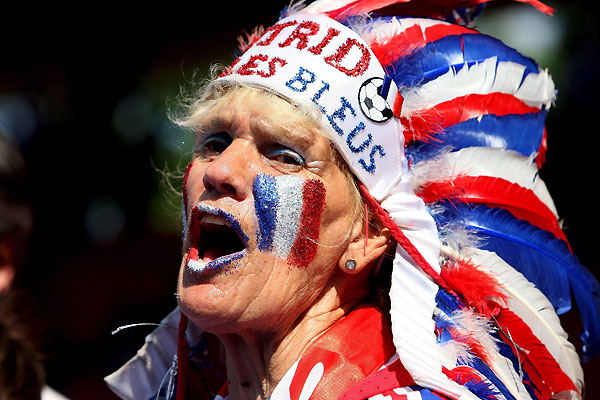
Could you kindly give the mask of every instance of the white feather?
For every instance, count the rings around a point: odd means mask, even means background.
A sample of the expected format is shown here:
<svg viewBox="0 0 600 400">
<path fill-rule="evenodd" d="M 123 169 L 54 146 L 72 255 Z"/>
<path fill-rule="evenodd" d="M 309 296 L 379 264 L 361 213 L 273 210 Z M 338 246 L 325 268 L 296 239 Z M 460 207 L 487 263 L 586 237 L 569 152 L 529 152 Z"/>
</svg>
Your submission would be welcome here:
<svg viewBox="0 0 600 400">
<path fill-rule="evenodd" d="M 541 109 L 544 105 L 548 109 L 555 98 L 555 86 L 547 71 L 542 70 L 537 73 L 529 73 L 524 80 L 523 75 L 526 67 L 517 63 L 506 61 L 497 62 L 497 57 L 492 57 L 482 62 L 470 66 L 464 65 L 458 72 L 452 69 L 437 78 L 417 88 L 403 92 L 404 101 L 402 111 L 402 116 L 409 117 L 415 111 L 430 108 L 440 103 L 459 97 L 471 94 L 488 94 L 497 92 L 511 94 L 528 105 Z"/>
<path fill-rule="evenodd" d="M 440 25 L 452 25 L 446 22 L 432 19 L 414 18 L 391 18 L 389 19 L 376 19 L 365 26 L 364 30 L 361 34 L 361 37 L 369 44 L 376 42 L 382 43 L 395 36 L 416 25 L 420 26 L 421 30 L 424 31 L 431 26 Z"/>
<path fill-rule="evenodd" d="M 532 399 L 531 398 L 524 386 L 520 377 L 514 369 L 511 362 L 499 353 L 495 339 L 488 333 L 493 329 L 490 324 L 490 321 L 486 318 L 466 310 L 461 310 L 453 313 L 453 320 L 463 326 L 470 334 L 475 339 L 485 347 L 490 357 L 490 362 L 489 366 L 497 377 L 503 382 L 514 397 L 518 400 Z"/>
<path fill-rule="evenodd" d="M 502 149 L 482 147 L 471 147 L 452 152 L 446 152 L 437 157 L 420 162 L 412 166 L 411 171 L 414 177 L 414 185 L 423 187 L 426 183 L 442 180 L 461 175 L 498 177 L 531 190 L 558 218 L 556 208 L 543 180 L 539 177 L 537 166 L 533 163 L 533 158 L 522 155 L 515 151 Z"/>
<path fill-rule="evenodd" d="M 457 329 L 465 335 L 468 335 L 477 340 L 485 347 L 489 355 L 489 366 L 497 378 L 501 380 L 512 395 L 518 400 L 532 400 L 525 388 L 517 371 L 515 371 L 511 362 L 499 353 L 494 339 L 489 333 L 492 328 L 488 320 L 481 316 L 474 314 L 468 310 L 463 310 L 457 312 L 452 315 L 451 319 L 458 325 Z M 440 357 L 444 366 L 450 369 L 454 368 L 459 360 L 463 360 L 467 361 L 474 357 L 469 352 L 466 344 L 452 340 L 439 344 Z M 437 313 L 442 313 L 442 310 L 436 310 Z M 498 398 L 505 398 L 501 394 Z"/>
<path fill-rule="evenodd" d="M 440 343 L 439 348 L 440 358 L 442 362 L 442 365 L 450 370 L 456 367 L 459 362 L 467 363 L 473 359 L 473 355 L 469 353 L 468 347 L 465 343 L 453 340 L 448 340 L 448 341 Z"/>
<path fill-rule="evenodd" d="M 311 14 L 320 14 L 339 9 L 350 4 L 356 2 L 352 0 L 317 0 L 312 3 L 302 10 L 300 12 Z"/>
<path fill-rule="evenodd" d="M 498 353 L 489 367 L 490 367 L 494 373 L 503 383 L 514 397 L 518 400 L 531 400 L 531 397 L 527 391 L 518 372 L 514 370 L 513 364 L 510 360 Z"/>
<path fill-rule="evenodd" d="M 520 273 L 513 268 L 494 253 L 478 249 L 468 249 L 468 256 L 476 263 L 495 276 L 502 286 L 502 290 L 508 297 L 507 307 L 523 320 L 531 329 L 535 335 L 546 347 L 550 353 L 573 382 L 581 393 L 583 385 L 583 373 L 578 356 L 573 345 L 568 340 L 568 336 L 561 326 L 560 321 L 551 304 L 544 294 L 540 291 Z"/>
<path fill-rule="evenodd" d="M 494 339 L 490 334 L 494 329 L 489 320 L 483 316 L 474 313 L 470 310 L 465 309 L 456 311 L 452 314 L 451 318 L 454 322 L 463 328 L 468 335 L 479 342 L 492 356 L 498 352 L 497 345 Z"/>
</svg>

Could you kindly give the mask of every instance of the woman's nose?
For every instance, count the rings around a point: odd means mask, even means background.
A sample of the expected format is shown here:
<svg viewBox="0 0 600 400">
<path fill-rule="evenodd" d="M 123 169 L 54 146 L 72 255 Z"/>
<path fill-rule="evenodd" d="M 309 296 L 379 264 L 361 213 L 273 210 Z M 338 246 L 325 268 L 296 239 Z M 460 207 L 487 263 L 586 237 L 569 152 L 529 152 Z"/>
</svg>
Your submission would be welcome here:
<svg viewBox="0 0 600 400">
<path fill-rule="evenodd" d="M 230 197 L 240 201 L 245 199 L 251 190 L 252 183 L 250 177 L 253 169 L 251 163 L 252 148 L 244 142 L 239 140 L 234 140 L 229 146 L 210 163 L 204 172 L 203 183 L 205 190 L 212 192 L 216 192 L 222 196 Z"/>
</svg>

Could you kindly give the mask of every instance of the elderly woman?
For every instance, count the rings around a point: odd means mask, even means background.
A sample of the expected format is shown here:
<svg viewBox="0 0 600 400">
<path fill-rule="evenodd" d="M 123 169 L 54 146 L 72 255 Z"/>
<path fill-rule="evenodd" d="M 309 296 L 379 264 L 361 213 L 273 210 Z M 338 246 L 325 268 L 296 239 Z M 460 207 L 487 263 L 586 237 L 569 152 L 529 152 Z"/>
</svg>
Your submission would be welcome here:
<svg viewBox="0 0 600 400">
<path fill-rule="evenodd" d="M 179 123 L 196 131 L 194 155 L 185 174 L 183 191 L 185 235 L 178 287 L 179 306 L 148 339 L 143 349 L 125 366 L 106 380 L 122 398 L 336 399 L 394 398 L 515 399 L 581 398 L 584 389 L 579 358 L 555 315 L 569 310 L 572 287 L 583 319 L 584 358 L 596 354 L 600 338 L 598 282 L 577 262 L 558 224 L 555 207 L 536 171 L 543 163 L 545 148 L 544 117 L 555 96 L 552 79 L 532 61 L 496 40 L 460 25 L 476 9 L 453 9 L 470 2 L 351 2 L 318 1 L 302 9 L 290 7 L 279 22 L 264 32 L 255 32 L 242 47 L 243 54 L 202 92 Z M 544 5 L 532 0 L 535 6 L 549 13 Z"/>
</svg>

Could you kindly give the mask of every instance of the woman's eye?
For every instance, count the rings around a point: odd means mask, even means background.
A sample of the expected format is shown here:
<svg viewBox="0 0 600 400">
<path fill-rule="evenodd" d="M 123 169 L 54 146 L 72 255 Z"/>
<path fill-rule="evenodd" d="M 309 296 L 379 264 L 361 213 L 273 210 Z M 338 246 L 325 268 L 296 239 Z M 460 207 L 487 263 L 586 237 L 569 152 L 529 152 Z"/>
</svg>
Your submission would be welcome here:
<svg viewBox="0 0 600 400">
<path fill-rule="evenodd" d="M 198 142 L 196 150 L 197 153 L 214 154 L 220 154 L 231 144 L 232 140 L 229 134 L 223 132 L 219 132 L 221 133 L 213 134 L 207 137 L 202 141 Z"/>
<path fill-rule="evenodd" d="M 299 166 L 303 166 L 305 162 L 303 157 L 293 150 L 284 146 L 279 146 L 274 148 L 269 151 L 269 158 L 284 164 Z"/>
</svg>

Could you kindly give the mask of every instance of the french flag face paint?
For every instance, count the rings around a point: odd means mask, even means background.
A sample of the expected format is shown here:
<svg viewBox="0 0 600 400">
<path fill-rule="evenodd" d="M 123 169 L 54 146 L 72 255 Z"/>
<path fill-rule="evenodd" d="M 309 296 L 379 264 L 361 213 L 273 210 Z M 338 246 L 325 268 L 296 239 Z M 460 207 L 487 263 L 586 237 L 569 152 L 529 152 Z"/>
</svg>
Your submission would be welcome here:
<svg viewBox="0 0 600 400">
<path fill-rule="evenodd" d="M 186 265 L 189 270 L 196 272 L 202 272 L 206 270 L 218 271 L 227 270 L 232 263 L 244 257 L 247 253 L 246 249 L 235 251 L 236 246 L 246 245 L 248 238 L 239 223 L 233 215 L 211 205 L 200 204 L 192 209 L 192 215 L 190 225 L 190 232 L 192 243 L 186 261 Z"/>
<path fill-rule="evenodd" d="M 289 264 L 296 266 L 305 266 L 310 263 L 316 254 L 318 243 L 321 216 L 325 202 L 325 188 L 321 181 L 315 179 L 307 180 L 293 175 L 272 176 L 260 174 L 256 177 L 253 183 L 253 193 L 255 201 L 255 211 L 258 219 L 257 246 L 260 251 L 273 253 L 280 258 L 286 259 Z"/>
</svg>

